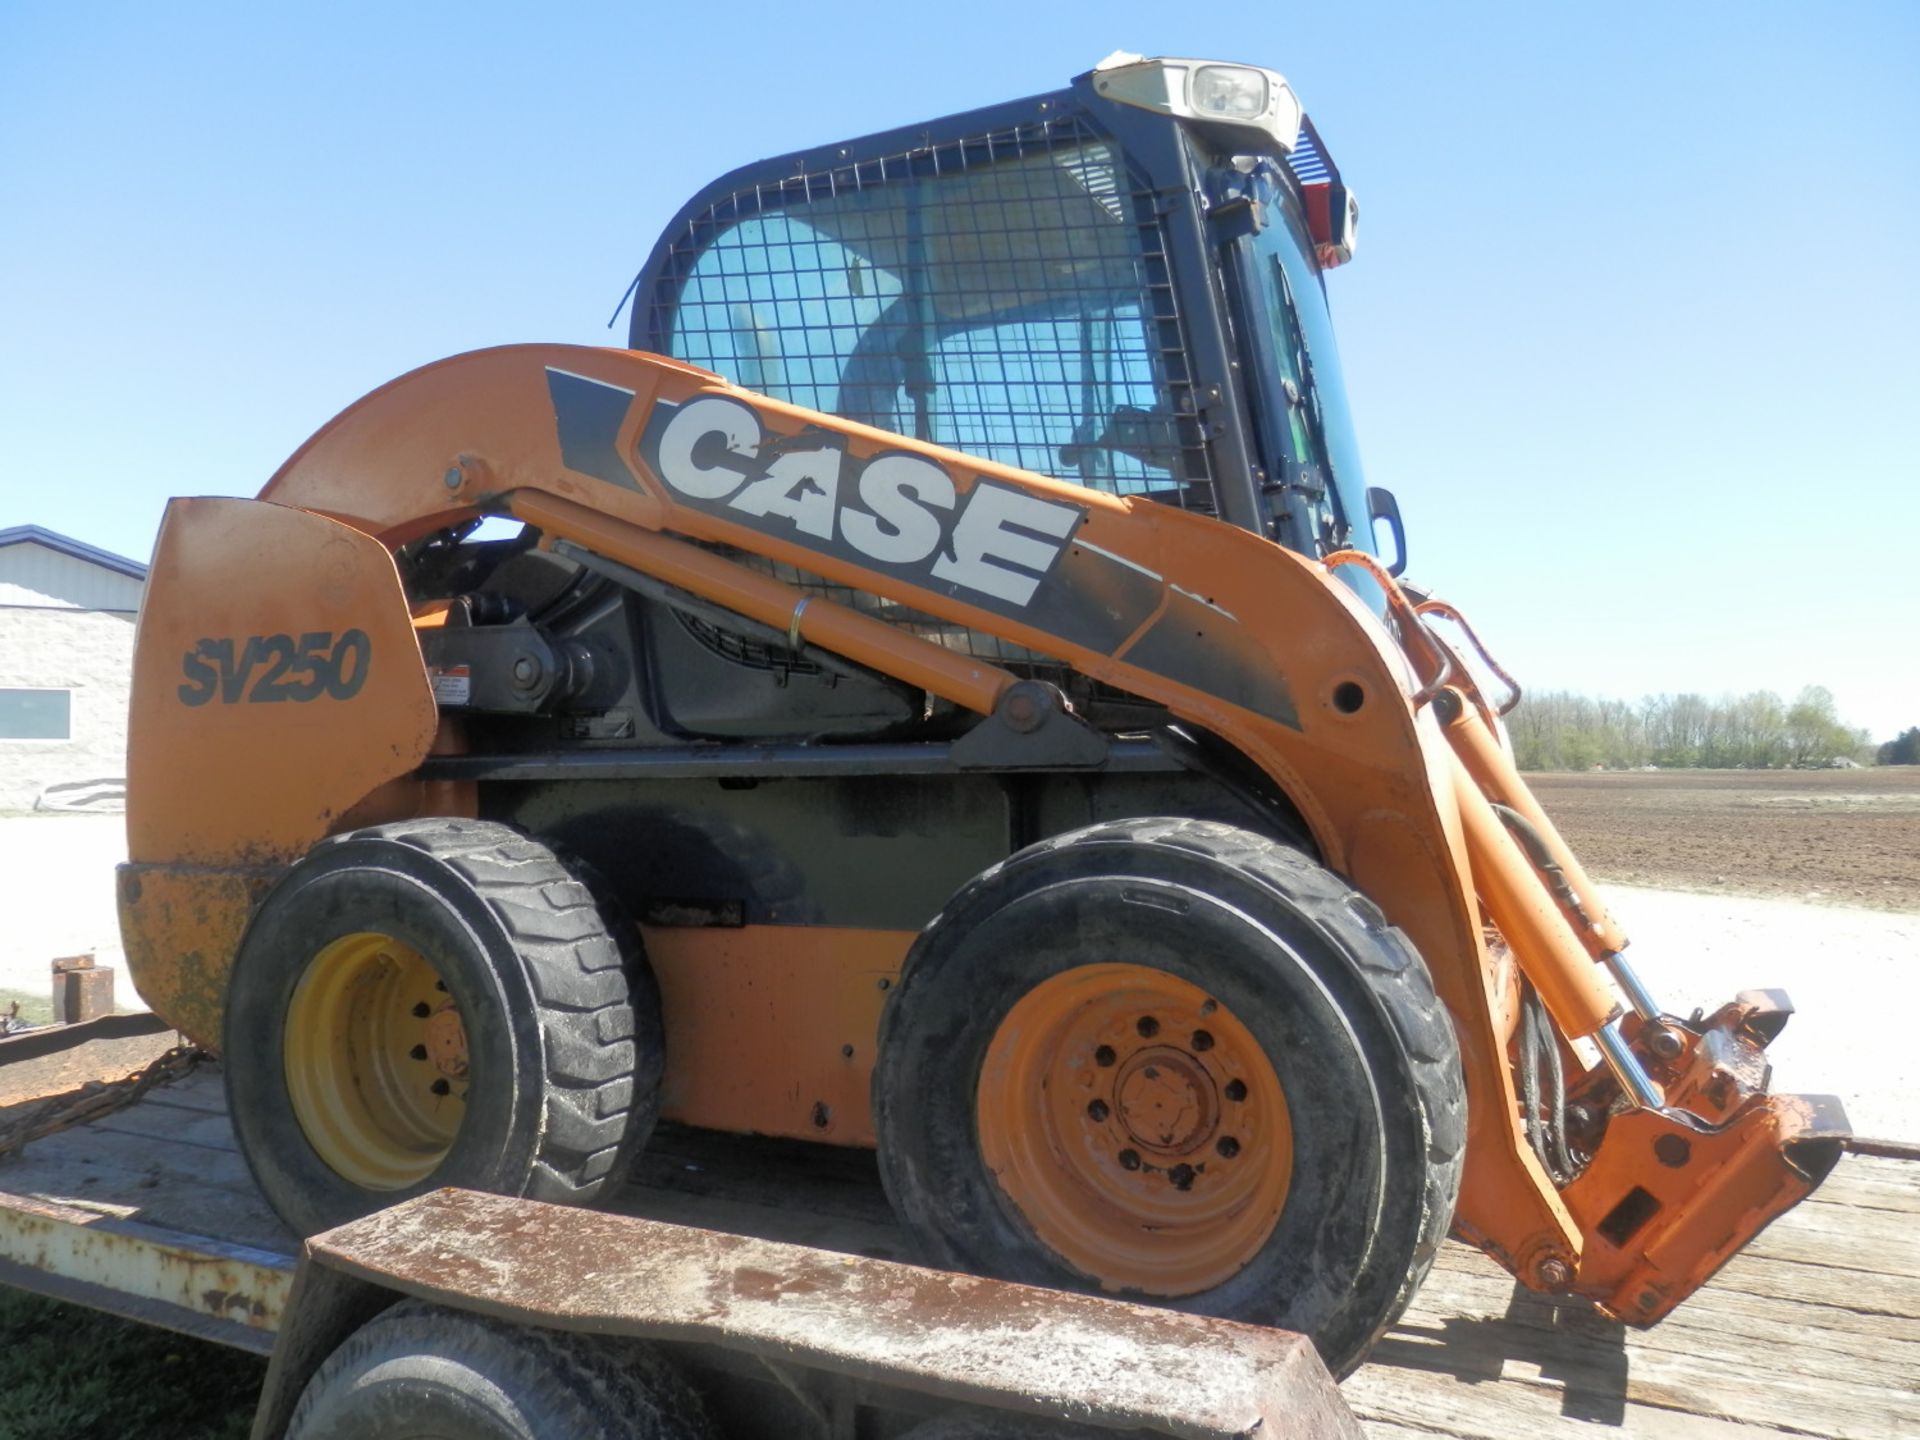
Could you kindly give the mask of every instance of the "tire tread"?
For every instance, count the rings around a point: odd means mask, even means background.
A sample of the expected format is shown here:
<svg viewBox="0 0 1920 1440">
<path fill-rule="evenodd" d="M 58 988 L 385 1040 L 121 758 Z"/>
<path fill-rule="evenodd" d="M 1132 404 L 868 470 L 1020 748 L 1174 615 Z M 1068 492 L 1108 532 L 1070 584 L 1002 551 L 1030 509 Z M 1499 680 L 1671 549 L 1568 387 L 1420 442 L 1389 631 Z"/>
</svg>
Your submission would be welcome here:
<svg viewBox="0 0 1920 1440">
<path fill-rule="evenodd" d="M 1372 939 L 1371 945 L 1346 947 L 1406 1050 L 1425 1125 L 1427 1156 L 1417 1245 L 1396 1299 L 1375 1334 L 1375 1339 L 1400 1317 L 1428 1274 L 1450 1229 L 1465 1159 L 1467 1116 L 1465 1082 L 1453 1020 L 1434 988 L 1430 971 L 1404 932 L 1390 923 L 1378 904 L 1302 852 L 1247 830 L 1214 821 L 1189 819 L 1108 822 L 1042 842 L 1050 847 L 1123 842 L 1180 848 L 1230 866 L 1295 900 L 1324 930 L 1347 930 L 1356 922 Z"/>
<path fill-rule="evenodd" d="M 402 843 L 435 858 L 469 885 L 499 922 L 523 960 L 538 1012 L 547 1090 L 543 1131 L 526 1194 L 533 1198 L 578 1205 L 591 1199 L 645 1141 L 651 1123 L 635 1124 L 635 1096 L 651 1097 L 659 1063 L 637 1043 L 629 982 L 631 955 L 614 936 L 604 904 L 553 849 L 495 821 L 440 818 L 403 821 L 347 832 L 322 842 L 316 849 L 370 839 Z"/>
<path fill-rule="evenodd" d="M 1109 869 L 1104 860 L 1092 869 L 1123 879 L 1130 873 L 1123 857 L 1130 850 L 1143 877 L 1156 868 L 1140 859 L 1143 849 L 1178 852 L 1230 870 L 1274 896 L 1348 960 L 1348 981 L 1363 1004 L 1369 999 L 1384 1024 L 1385 1042 L 1397 1046 L 1417 1117 L 1417 1147 L 1409 1145 L 1403 1169 L 1419 1169 L 1419 1193 L 1411 1197 L 1397 1255 L 1373 1259 L 1385 1302 L 1374 1314 L 1371 1331 L 1336 1359 L 1349 1369 L 1402 1314 L 1426 1277 L 1451 1226 L 1464 1165 L 1467 1128 L 1465 1083 L 1453 1019 L 1435 991 L 1429 969 L 1408 938 L 1375 903 L 1313 857 L 1268 836 L 1221 822 L 1180 816 L 1115 819 L 1044 839 L 991 867 L 962 887 L 922 933 L 922 945 L 946 925 L 968 923 L 1009 870 L 1052 867 L 1069 850 L 1112 849 L 1116 863 Z M 896 1098 L 883 1092 L 876 1072 L 876 1120 L 890 1124 Z M 911 960 L 892 1005 L 904 1005 L 917 986 Z M 902 1171 L 903 1191 L 927 1183 L 922 1176 Z M 883 1053 L 889 1043 L 892 1009 L 881 1029 Z"/>
<path fill-rule="evenodd" d="M 569 1434 L 599 1440 L 714 1440 L 713 1428 L 693 1390 L 666 1357 L 650 1346 L 591 1335 L 565 1334 L 406 1299 L 361 1325 L 321 1362 L 297 1402 L 287 1430 L 288 1440 L 343 1440 L 348 1435 L 378 1440 L 395 1420 L 364 1387 L 384 1368 L 432 1358 L 448 1362 L 430 1368 L 434 1383 L 458 1390 L 465 1374 L 489 1388 L 503 1390 L 528 1423 L 525 1434 L 564 1421 Z"/>
</svg>

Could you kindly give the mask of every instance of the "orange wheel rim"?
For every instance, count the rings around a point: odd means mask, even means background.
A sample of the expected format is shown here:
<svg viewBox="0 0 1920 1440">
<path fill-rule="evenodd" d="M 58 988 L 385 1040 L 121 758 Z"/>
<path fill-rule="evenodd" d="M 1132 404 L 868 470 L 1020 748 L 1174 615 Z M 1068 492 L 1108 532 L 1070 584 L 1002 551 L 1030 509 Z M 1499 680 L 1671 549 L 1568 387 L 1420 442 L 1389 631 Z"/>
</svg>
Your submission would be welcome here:
<svg viewBox="0 0 1920 1440">
<path fill-rule="evenodd" d="M 977 1131 L 983 1157 L 1001 1189 L 1042 1243 L 1104 1288 L 1167 1296 L 1190 1295 L 1222 1283 L 1251 1261 L 1270 1236 L 1287 1198 L 1294 1163 L 1291 1124 L 1284 1091 L 1269 1059 L 1245 1025 L 1198 987 L 1165 972 L 1134 965 L 1089 965 L 1041 981 L 1015 1003 L 992 1038 L 976 1092 Z"/>
</svg>

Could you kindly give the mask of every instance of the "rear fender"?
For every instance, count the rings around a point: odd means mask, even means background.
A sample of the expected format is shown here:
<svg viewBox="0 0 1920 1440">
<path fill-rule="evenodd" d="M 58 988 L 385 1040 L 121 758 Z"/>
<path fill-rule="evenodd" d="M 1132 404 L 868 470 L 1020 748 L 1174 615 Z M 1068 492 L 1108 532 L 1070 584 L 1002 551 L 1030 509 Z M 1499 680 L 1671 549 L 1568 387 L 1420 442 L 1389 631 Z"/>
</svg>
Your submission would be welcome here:
<svg viewBox="0 0 1920 1440">
<path fill-rule="evenodd" d="M 416 769 L 433 744 L 438 716 L 394 559 L 378 540 L 333 519 L 271 503 L 236 499 L 177 499 L 169 505 L 158 537 L 136 639 L 128 747 L 128 863 L 119 881 L 122 924 L 130 971 L 141 994 L 168 1021 L 203 1043 L 215 1040 L 226 969 L 261 885 L 333 829 L 371 793 Z"/>
</svg>

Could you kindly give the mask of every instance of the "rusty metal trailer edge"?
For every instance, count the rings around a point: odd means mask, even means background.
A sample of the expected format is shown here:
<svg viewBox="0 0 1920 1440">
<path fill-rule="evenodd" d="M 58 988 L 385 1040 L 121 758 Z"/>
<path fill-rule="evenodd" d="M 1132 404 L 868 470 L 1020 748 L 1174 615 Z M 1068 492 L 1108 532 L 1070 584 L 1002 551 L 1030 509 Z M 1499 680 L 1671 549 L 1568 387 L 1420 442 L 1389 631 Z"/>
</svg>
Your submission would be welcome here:
<svg viewBox="0 0 1920 1440">
<path fill-rule="evenodd" d="M 252 1433 L 256 1440 L 282 1436 L 306 1380 L 344 1338 L 399 1298 L 412 1297 L 534 1328 L 662 1343 L 701 1374 L 772 1380 L 817 1418 L 821 1435 L 850 1437 L 862 1406 L 917 1415 L 960 1404 L 1108 1430 L 1214 1440 L 1250 1436 L 1358 1440 L 1358 1425 L 1310 1342 L 1287 1332 L 679 1225 L 455 1190 L 435 1191 L 312 1238 L 297 1257 L 0 1189 L 0 1283 L 271 1357 Z"/>
</svg>

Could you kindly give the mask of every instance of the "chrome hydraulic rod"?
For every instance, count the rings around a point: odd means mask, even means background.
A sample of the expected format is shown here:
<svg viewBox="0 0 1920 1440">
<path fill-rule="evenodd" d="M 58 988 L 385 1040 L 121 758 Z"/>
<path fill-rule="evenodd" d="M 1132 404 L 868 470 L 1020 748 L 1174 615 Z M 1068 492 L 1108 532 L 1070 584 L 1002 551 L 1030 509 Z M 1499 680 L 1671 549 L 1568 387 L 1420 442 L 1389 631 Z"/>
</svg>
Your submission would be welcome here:
<svg viewBox="0 0 1920 1440">
<path fill-rule="evenodd" d="M 1661 1018 L 1660 1008 L 1646 987 L 1619 951 L 1611 949 L 1601 957 L 1641 1020 L 1656 1022 Z"/>
<path fill-rule="evenodd" d="M 1594 1037 L 1615 1077 L 1629 1096 L 1640 1109 L 1664 1110 L 1665 1094 L 1647 1073 L 1621 1032 L 1621 1020 L 1617 1017 L 1599 1029 Z"/>
</svg>

